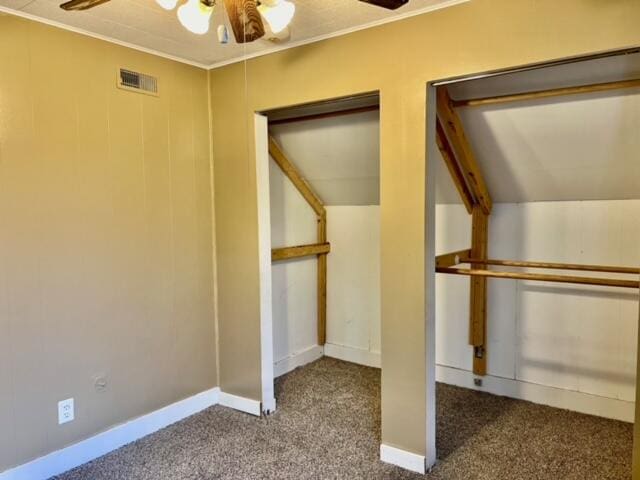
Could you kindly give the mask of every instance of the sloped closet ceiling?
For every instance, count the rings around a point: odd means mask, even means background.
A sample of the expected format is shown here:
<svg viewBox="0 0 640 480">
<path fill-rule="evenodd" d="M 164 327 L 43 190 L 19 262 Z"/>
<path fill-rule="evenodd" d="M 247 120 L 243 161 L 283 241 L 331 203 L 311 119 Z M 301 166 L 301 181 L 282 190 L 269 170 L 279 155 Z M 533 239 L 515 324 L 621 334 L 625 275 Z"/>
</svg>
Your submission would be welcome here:
<svg viewBox="0 0 640 480">
<path fill-rule="evenodd" d="M 379 115 L 377 111 L 363 113 L 277 125 L 271 128 L 272 135 L 326 205 L 379 205 Z"/>
<path fill-rule="evenodd" d="M 521 202 L 577 200 L 608 200 L 640 198 L 640 88 L 635 88 L 478 107 L 463 107 L 458 110 L 495 202 Z M 640 54 L 633 54 L 537 70 L 454 85 L 450 88 L 451 97 L 458 99 L 500 95 L 529 91 L 640 78 Z"/>
<path fill-rule="evenodd" d="M 494 201 L 500 203 L 547 201 L 640 199 L 640 88 L 635 88 L 479 107 L 463 107 L 458 110 Z M 379 203 L 379 128 L 377 111 L 359 114 L 273 126 L 272 132 L 314 188 L 329 205 L 362 205 Z M 451 97 L 460 99 L 499 95 L 561 87 L 640 78 L 640 54 L 625 55 L 483 79 L 449 86 Z M 461 203 L 438 151 L 435 167 L 437 204 Z"/>
</svg>

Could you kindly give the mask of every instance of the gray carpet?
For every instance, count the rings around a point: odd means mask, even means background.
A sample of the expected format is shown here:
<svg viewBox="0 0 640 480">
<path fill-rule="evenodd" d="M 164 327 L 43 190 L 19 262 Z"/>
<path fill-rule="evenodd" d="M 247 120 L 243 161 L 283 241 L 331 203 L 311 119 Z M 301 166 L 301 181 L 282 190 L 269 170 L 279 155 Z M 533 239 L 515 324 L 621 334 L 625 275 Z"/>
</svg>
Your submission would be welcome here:
<svg viewBox="0 0 640 480">
<path fill-rule="evenodd" d="M 422 477 L 382 463 L 378 459 L 380 436 L 380 371 L 328 358 L 324 358 L 278 379 L 275 387 L 279 410 L 268 418 L 260 419 L 219 406 L 214 407 L 57 478 L 61 480 L 125 480 L 302 479 L 410 479 L 425 478 L 429 480 L 586 479 L 629 479 L 631 469 L 632 425 L 570 412 L 440 384 L 437 391 L 438 464 L 428 476 Z"/>
</svg>

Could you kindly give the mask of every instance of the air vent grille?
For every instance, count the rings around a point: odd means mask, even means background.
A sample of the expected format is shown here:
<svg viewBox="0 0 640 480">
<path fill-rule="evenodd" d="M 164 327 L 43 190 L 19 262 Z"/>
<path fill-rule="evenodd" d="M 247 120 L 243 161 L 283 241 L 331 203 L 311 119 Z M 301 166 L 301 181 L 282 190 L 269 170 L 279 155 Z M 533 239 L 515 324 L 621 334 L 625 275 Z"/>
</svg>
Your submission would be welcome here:
<svg viewBox="0 0 640 480">
<path fill-rule="evenodd" d="M 158 83 L 157 78 L 152 76 L 126 69 L 120 67 L 118 78 L 118 86 L 123 89 L 154 95 L 158 95 Z"/>
</svg>

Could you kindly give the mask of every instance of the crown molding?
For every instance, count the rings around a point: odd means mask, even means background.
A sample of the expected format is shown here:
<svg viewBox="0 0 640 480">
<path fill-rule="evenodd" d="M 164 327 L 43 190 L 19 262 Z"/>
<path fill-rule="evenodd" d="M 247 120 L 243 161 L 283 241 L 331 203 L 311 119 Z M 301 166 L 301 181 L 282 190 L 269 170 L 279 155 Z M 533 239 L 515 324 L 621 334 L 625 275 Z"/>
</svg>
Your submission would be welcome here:
<svg viewBox="0 0 640 480">
<path fill-rule="evenodd" d="M 204 69 L 210 70 L 245 61 L 251 59 L 337 37 L 390 23 L 461 4 L 469 2 L 472 0 L 450 0 L 440 3 L 383 19 L 321 35 L 272 47 L 261 51 L 209 64 L 202 63 L 187 59 L 116 39 L 105 35 L 98 34 L 16 9 L 0 6 L 0 13 L 8 14 L 76 33 L 152 55 Z"/>
<path fill-rule="evenodd" d="M 4 13 L 51 26 L 64 30 L 97 39 L 124 47 L 163 58 L 181 63 L 186 64 L 207 70 L 211 67 L 208 65 L 165 53 L 159 51 L 116 39 L 108 36 L 99 34 L 75 27 L 22 11 L 2 6 L 0 6 L 0 13 Z"/>
<path fill-rule="evenodd" d="M 265 50 L 218 62 L 215 62 L 208 66 L 209 69 L 214 69 L 262 56 L 333 38 L 394 22 L 442 9 L 469 2 L 472 0 L 448 0 L 448 1 L 426 7 L 383 19 L 321 35 L 273 47 Z"/>
</svg>

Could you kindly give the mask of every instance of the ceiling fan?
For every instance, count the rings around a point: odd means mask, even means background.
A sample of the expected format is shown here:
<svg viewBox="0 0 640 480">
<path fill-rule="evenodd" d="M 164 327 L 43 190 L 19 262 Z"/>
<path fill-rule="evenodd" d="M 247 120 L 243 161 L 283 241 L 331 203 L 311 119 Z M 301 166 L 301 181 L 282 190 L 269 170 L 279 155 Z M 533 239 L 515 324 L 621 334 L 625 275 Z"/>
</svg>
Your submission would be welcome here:
<svg viewBox="0 0 640 480">
<path fill-rule="evenodd" d="M 186 0 L 184 4 L 178 8 L 178 18 L 191 32 L 201 34 L 207 32 L 212 11 L 217 2 L 223 1 L 237 43 L 246 43 L 255 41 L 265 35 L 264 17 L 273 33 L 277 33 L 285 29 L 293 16 L 295 7 L 289 0 Z M 111 0 L 69 0 L 59 6 L 66 11 L 76 11 L 87 10 L 108 2 Z M 405 4 L 410 0 L 359 0 L 359 1 L 388 9 L 394 10 Z M 179 0 L 156 0 L 163 8 L 170 10 L 176 7 Z"/>
</svg>

